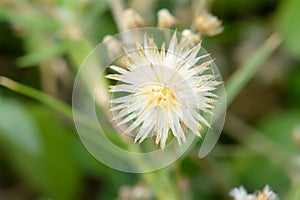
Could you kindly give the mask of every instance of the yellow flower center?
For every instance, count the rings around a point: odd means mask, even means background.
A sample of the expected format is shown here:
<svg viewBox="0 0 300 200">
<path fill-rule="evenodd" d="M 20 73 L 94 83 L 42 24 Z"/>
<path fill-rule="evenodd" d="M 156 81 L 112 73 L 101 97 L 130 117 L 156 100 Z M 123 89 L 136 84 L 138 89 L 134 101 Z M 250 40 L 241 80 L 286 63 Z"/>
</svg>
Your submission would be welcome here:
<svg viewBox="0 0 300 200">
<path fill-rule="evenodd" d="M 157 84 L 153 85 L 149 85 L 143 86 L 141 95 L 145 95 L 147 98 L 148 102 L 146 107 L 148 107 L 155 104 L 155 105 L 159 105 L 163 107 L 164 109 L 168 109 L 170 106 L 174 108 L 177 104 L 178 106 L 179 101 L 174 92 L 164 84 Z"/>
</svg>

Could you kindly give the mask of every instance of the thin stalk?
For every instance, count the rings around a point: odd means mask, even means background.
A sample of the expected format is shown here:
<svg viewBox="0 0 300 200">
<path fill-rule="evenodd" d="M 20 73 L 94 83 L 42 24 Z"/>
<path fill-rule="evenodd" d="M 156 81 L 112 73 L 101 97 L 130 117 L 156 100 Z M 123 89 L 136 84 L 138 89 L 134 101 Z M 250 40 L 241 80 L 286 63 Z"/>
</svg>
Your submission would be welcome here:
<svg viewBox="0 0 300 200">
<path fill-rule="evenodd" d="M 246 61 L 244 65 L 243 65 L 230 77 L 225 86 L 226 90 L 227 102 L 228 107 L 231 104 L 234 99 L 249 81 L 255 74 L 262 65 L 262 64 L 266 62 L 267 60 L 274 52 L 279 46 L 281 44 L 281 40 L 277 34 L 278 33 L 274 33 L 265 42 L 248 61 Z"/>
<path fill-rule="evenodd" d="M 299 200 L 300 198 L 300 181 L 298 181 L 298 183 L 297 181 L 289 192 L 286 199 L 289 200 Z"/>
<path fill-rule="evenodd" d="M 280 166 L 287 168 L 287 163 L 288 164 L 291 157 L 289 154 L 277 147 L 277 146 L 278 145 L 271 141 L 263 134 L 240 119 L 234 115 L 230 113 L 227 113 L 227 119 L 228 123 L 225 124 L 224 129 L 228 134 L 236 139 L 241 143 L 258 153 L 268 158 L 270 158 Z M 243 133 L 245 134 L 240 134 Z"/>
<path fill-rule="evenodd" d="M 74 117 L 73 116 L 71 107 L 70 107 L 62 102 L 44 93 L 25 85 L 21 84 L 1 75 L 0 77 L 0 85 L 18 93 L 25 95 L 37 100 L 43 104 L 48 105 L 52 108 L 62 113 L 66 116 L 70 118 Z"/>
<path fill-rule="evenodd" d="M 175 183 L 172 183 L 167 169 L 164 169 L 162 170 L 149 173 L 142 174 L 143 178 L 146 180 L 149 185 L 149 186 L 154 192 L 158 200 L 170 199 L 175 200 L 180 199 L 177 195 L 175 189 L 176 188 L 174 184 Z"/>
<path fill-rule="evenodd" d="M 181 199 L 183 196 L 182 197 L 181 181 L 181 171 L 180 166 L 181 168 L 181 163 L 179 159 L 175 161 L 175 168 L 174 173 L 175 179 L 177 190 L 177 196 Z"/>
<path fill-rule="evenodd" d="M 124 31 L 123 20 L 124 4 L 123 0 L 110 0 L 109 3 L 110 1 L 110 6 L 114 19 L 114 20 L 116 23 L 117 27 L 120 32 L 123 31 Z"/>
</svg>

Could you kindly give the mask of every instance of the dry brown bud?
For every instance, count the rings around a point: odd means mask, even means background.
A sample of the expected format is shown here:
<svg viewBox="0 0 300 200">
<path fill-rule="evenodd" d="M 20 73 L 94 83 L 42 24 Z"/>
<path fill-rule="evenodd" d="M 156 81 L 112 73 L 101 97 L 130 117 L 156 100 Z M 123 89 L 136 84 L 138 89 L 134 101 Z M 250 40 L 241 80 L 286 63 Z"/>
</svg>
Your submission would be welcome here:
<svg viewBox="0 0 300 200">
<path fill-rule="evenodd" d="M 112 58 L 119 53 L 122 49 L 122 42 L 116 39 L 110 35 L 106 35 L 103 39 L 102 41 L 106 46 L 108 53 L 109 57 Z"/>
<path fill-rule="evenodd" d="M 195 22 L 196 26 L 200 33 L 210 36 L 213 36 L 218 34 L 222 32 L 223 30 L 222 23 L 215 15 L 214 17 L 211 13 L 205 12 L 204 13 L 196 17 Z"/>
<path fill-rule="evenodd" d="M 201 39 L 199 34 L 194 33 L 190 30 L 188 29 L 186 29 L 182 31 L 181 38 L 181 43 L 186 43 L 191 46 L 192 46 L 196 43 L 200 42 Z"/>
<path fill-rule="evenodd" d="M 160 10 L 159 10 L 157 14 L 158 16 L 158 27 L 161 28 L 169 28 L 175 24 L 177 20 L 176 19 L 167 9 L 162 9 Z"/>
<path fill-rule="evenodd" d="M 145 24 L 143 18 L 133 9 L 128 9 L 124 11 L 123 16 L 123 28 L 126 30 L 134 28 L 137 28 L 143 26 Z"/>
</svg>

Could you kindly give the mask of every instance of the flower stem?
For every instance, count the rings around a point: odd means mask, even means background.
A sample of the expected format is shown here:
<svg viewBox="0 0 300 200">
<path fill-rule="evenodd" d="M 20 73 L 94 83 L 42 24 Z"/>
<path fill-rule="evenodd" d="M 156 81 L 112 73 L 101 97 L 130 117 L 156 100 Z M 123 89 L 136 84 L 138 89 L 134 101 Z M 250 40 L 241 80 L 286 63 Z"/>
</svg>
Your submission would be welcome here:
<svg viewBox="0 0 300 200">
<path fill-rule="evenodd" d="M 68 117 L 71 118 L 73 117 L 72 110 L 69 106 L 58 100 L 44 93 L 34 89 L 30 87 L 14 81 L 6 77 L 2 76 L 0 76 L 0 85 L 18 93 L 25 95 L 37 100 L 46 105 L 48 105 L 52 108 L 59 111 Z"/>
<path fill-rule="evenodd" d="M 121 17 L 123 17 L 124 5 L 123 0 L 109 0 L 112 13 L 118 29 L 120 32 L 123 31 L 124 31 L 123 23 L 122 22 L 123 18 Z"/>
<path fill-rule="evenodd" d="M 291 190 L 290 190 L 286 199 L 291 200 L 298 200 L 300 197 L 300 181 L 299 181 L 295 183 Z"/>
<path fill-rule="evenodd" d="M 160 200 L 169 199 L 175 200 L 179 199 L 175 190 L 176 186 L 172 183 L 167 169 L 164 169 L 162 170 L 149 173 L 146 173 L 142 175 L 145 180 L 146 180 L 150 187 L 154 192 L 156 196 L 156 198 Z"/>
<path fill-rule="evenodd" d="M 246 61 L 244 65 L 243 65 L 230 77 L 225 86 L 226 86 L 227 105 L 229 106 L 237 95 L 255 74 L 261 66 L 273 53 L 279 46 L 281 44 L 281 40 L 277 34 L 278 33 L 273 33 L 265 42 L 248 61 Z"/>
</svg>

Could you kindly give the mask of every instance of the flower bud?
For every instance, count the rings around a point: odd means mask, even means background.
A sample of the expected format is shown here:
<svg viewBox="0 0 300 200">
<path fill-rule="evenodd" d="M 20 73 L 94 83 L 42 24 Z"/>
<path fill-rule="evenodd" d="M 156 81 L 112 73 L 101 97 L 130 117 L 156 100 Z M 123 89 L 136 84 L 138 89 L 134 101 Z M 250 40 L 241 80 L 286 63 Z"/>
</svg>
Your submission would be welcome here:
<svg viewBox="0 0 300 200">
<path fill-rule="evenodd" d="M 200 33 L 205 34 L 203 35 L 213 36 L 218 34 L 222 32 L 223 31 L 223 27 L 221 26 L 222 22 L 215 16 L 207 12 L 204 12 L 204 13 L 196 17 L 195 22 L 196 26 Z"/>
<path fill-rule="evenodd" d="M 177 20 L 176 19 L 167 9 L 162 9 L 160 10 L 159 10 L 157 14 L 158 16 L 158 27 L 161 28 L 169 28 L 175 24 Z"/>
<path fill-rule="evenodd" d="M 145 24 L 143 18 L 133 9 L 128 9 L 124 11 L 123 16 L 123 26 L 125 30 L 132 29 L 132 28 L 136 28 L 140 27 Z"/>
</svg>

